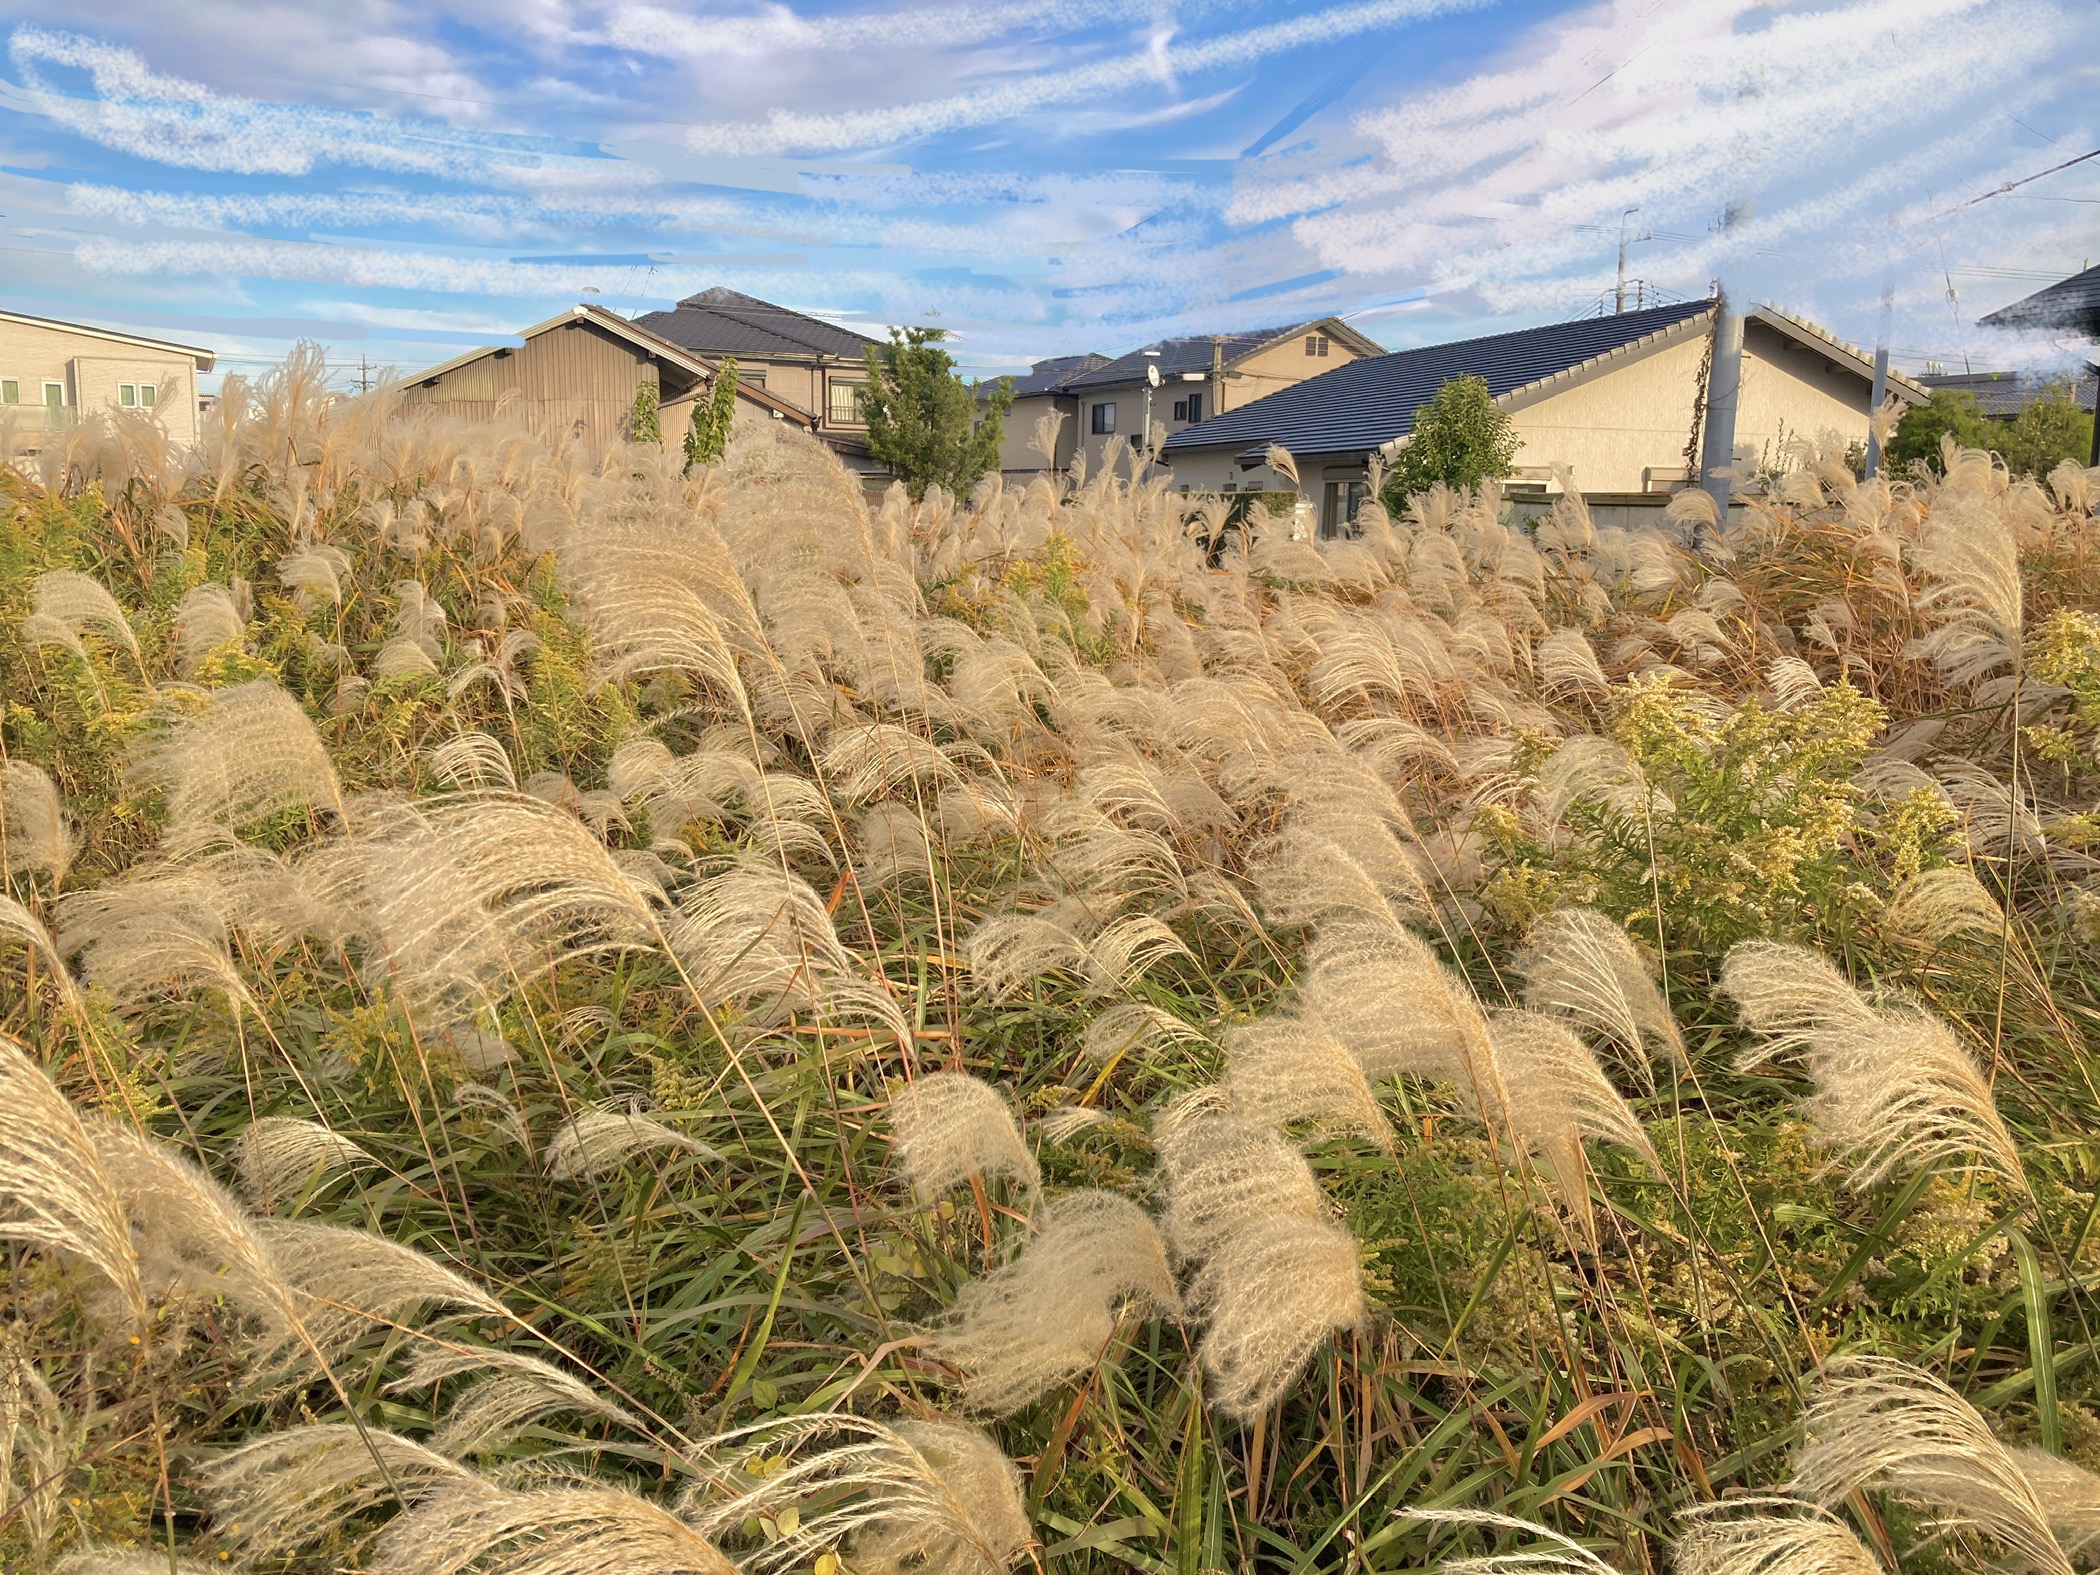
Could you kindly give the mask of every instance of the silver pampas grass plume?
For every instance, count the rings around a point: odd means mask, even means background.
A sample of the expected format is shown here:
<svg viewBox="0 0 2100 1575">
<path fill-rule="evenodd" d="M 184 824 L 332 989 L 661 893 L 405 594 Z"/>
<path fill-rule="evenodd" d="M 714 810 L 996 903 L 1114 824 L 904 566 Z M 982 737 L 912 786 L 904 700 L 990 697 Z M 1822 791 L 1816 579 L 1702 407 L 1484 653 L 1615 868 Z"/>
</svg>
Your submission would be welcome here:
<svg viewBox="0 0 2100 1575">
<path fill-rule="evenodd" d="M 513 1492 L 479 1479 L 435 1495 L 393 1519 L 377 1544 L 379 1566 L 394 1575 L 459 1575 L 467 1570 L 502 1571 L 506 1575 L 595 1575 L 616 1570 L 622 1575 L 737 1575 L 736 1567 L 690 1524 L 648 1500 L 615 1488 L 563 1487 Z"/>
<path fill-rule="evenodd" d="M 2071 1558 L 2089 1566 L 2100 1551 L 2100 1476 L 2040 1447 L 2028 1446 L 2012 1450 L 2013 1458 L 2034 1491 L 2054 1535 Z"/>
<path fill-rule="evenodd" d="M 344 1423 L 323 1423 L 260 1434 L 245 1444 L 204 1460 L 198 1475 L 217 1530 L 246 1558 L 282 1558 L 345 1536 L 360 1517 L 400 1499 L 411 1505 L 445 1489 L 469 1489 L 476 1481 L 468 1469 L 435 1450 L 392 1432 Z"/>
<path fill-rule="evenodd" d="M 972 1410 L 995 1415 L 1008 1414 L 1098 1361 L 1124 1306 L 1178 1313 L 1180 1303 L 1162 1239 L 1150 1216 L 1129 1199 L 1104 1191 L 1080 1191 L 1055 1200 L 1043 1211 L 1041 1229 L 1015 1262 L 960 1289 L 950 1319 L 936 1330 L 933 1352 L 966 1372 L 965 1399 Z"/>
<path fill-rule="evenodd" d="M 101 583 L 85 573 L 69 570 L 52 570 L 37 577 L 32 594 L 32 610 L 20 629 L 24 643 L 30 645 L 57 644 L 85 660 L 86 652 L 79 635 L 90 627 L 126 649 L 136 664 L 141 659 L 137 637 L 122 607 Z"/>
<path fill-rule="evenodd" d="M 290 1117 L 262 1117 L 244 1127 L 238 1146 L 238 1174 L 242 1193 L 250 1203 L 267 1210 L 297 1199 L 306 1191 L 342 1174 L 377 1166 L 377 1161 L 351 1140 L 315 1121 Z"/>
<path fill-rule="evenodd" d="M 701 1480 L 685 1495 L 683 1514 L 705 1534 L 721 1542 L 744 1535 L 743 1528 L 761 1517 L 782 1528 L 781 1535 L 739 1554 L 749 1575 L 780 1575 L 842 1544 L 854 1569 L 911 1570 L 924 1575 L 1003 1575 L 1033 1543 L 1018 1473 L 993 1441 L 976 1428 L 940 1421 L 904 1420 L 886 1424 L 830 1413 L 757 1424 L 705 1442 L 687 1462 Z"/>
<path fill-rule="evenodd" d="M 1884 1575 L 1880 1563 L 1847 1525 L 1825 1510 L 1784 1497 L 1738 1499 L 1697 1506 L 1683 1514 L 1684 1530 L 1672 1553 L 1676 1575 Z"/>
<path fill-rule="evenodd" d="M 27 761 L 0 760 L 0 875 L 36 871 L 59 881 L 68 872 L 77 844 L 56 786 L 44 769 Z"/>
<path fill-rule="evenodd" d="M 631 1110 L 596 1109 L 581 1111 L 558 1127 L 542 1154 L 544 1169 L 553 1180 L 570 1181 L 592 1178 L 615 1169 L 635 1154 L 668 1147 L 709 1159 L 720 1159 L 720 1154 L 702 1141 Z"/>
<path fill-rule="evenodd" d="M 135 778 L 164 792 L 169 822 L 163 842 L 170 852 L 188 851 L 226 840 L 276 814 L 299 808 L 330 811 L 339 821 L 344 815 L 343 795 L 327 750 L 298 701 L 272 681 L 258 680 L 212 693 L 199 713 L 174 716 L 137 756 Z"/>
<path fill-rule="evenodd" d="M 131 1316 L 144 1318 L 147 1304 L 128 1219 L 114 1179 L 104 1168 L 98 1148 L 62 1093 L 20 1045 L 0 1035 L 0 1238 L 66 1254 L 90 1266 L 113 1288 Z"/>
<path fill-rule="evenodd" d="M 1928 1510 L 1945 1530 L 1971 1528 L 1990 1537 L 2027 1567 L 2057 1575 L 2070 1575 L 2071 1565 L 2050 1527 L 2048 1511 L 2019 1463 L 1970 1404 L 1940 1380 L 1908 1364 L 1887 1358 L 1851 1358 L 1824 1368 L 1803 1419 L 1805 1438 L 1797 1453 L 1789 1493 L 1827 1509 L 1860 1490 L 1883 1492 Z"/>
<path fill-rule="evenodd" d="M 1649 1051 L 1656 1050 L 1681 1063 L 1686 1058 L 1682 1037 L 1643 956 L 1622 926 L 1594 909 L 1570 909 L 1551 913 L 1534 927 L 1515 965 L 1526 981 L 1525 1004 L 1534 1010 L 1561 1016 L 1616 1045 L 1637 1064 L 1644 1078 L 1652 1079 Z"/>
<path fill-rule="evenodd" d="M 1229 1414 L 1249 1419 L 1283 1397 L 1322 1342 L 1336 1331 L 1356 1327 L 1364 1315 L 1357 1242 L 1345 1228 L 1322 1222 L 1272 1217 L 1249 1225 L 1231 1236 L 1210 1255 L 1191 1288 L 1190 1304 L 1208 1323 L 1199 1353 L 1210 1378 L 1213 1403 Z"/>
<path fill-rule="evenodd" d="M 1806 948 L 1751 941 L 1733 948 L 1723 966 L 1721 988 L 1735 998 L 1746 1023 L 1774 1037 L 1772 1043 L 1744 1058 L 1746 1065 L 1763 1061 L 1779 1046 L 1798 1051 L 1817 1088 L 1802 1108 L 1835 1163 L 1848 1166 L 1854 1187 L 1872 1186 L 1892 1173 L 1955 1158 L 1982 1166 L 2022 1192 L 2028 1188 L 2018 1147 L 1997 1111 L 1989 1082 L 1946 1024 L 1917 1006 L 1878 1007 L 1844 981 L 1826 959 Z"/>
<path fill-rule="evenodd" d="M 1231 1111 L 1218 1091 L 1200 1091 L 1179 1109 L 1170 1108 L 1155 1121 L 1155 1136 L 1168 1196 L 1163 1228 L 1176 1256 L 1186 1260 L 1202 1260 L 1251 1225 L 1275 1217 L 1317 1224 L 1328 1217 L 1322 1195 L 1304 1156 L 1274 1127 Z"/>
<path fill-rule="evenodd" d="M 896 1091 L 892 1098 L 891 1116 L 896 1164 L 920 1201 L 929 1202 L 973 1176 L 1009 1176 L 1031 1196 L 1039 1187 L 1039 1172 L 1006 1099 L 995 1087 L 966 1074 L 941 1072 L 924 1075 Z"/>
</svg>

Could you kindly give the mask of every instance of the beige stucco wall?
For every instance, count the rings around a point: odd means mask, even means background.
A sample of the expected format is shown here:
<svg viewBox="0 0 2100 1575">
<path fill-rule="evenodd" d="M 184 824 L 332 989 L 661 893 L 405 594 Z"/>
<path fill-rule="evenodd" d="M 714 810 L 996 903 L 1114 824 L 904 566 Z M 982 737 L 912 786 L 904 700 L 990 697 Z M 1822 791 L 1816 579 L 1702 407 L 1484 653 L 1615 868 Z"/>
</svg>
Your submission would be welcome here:
<svg viewBox="0 0 2100 1575">
<path fill-rule="evenodd" d="M 1292 385 L 1333 370 L 1358 358 L 1345 344 L 1329 335 L 1328 353 L 1324 358 L 1306 354 L 1303 335 L 1296 335 L 1249 356 L 1227 371 L 1223 393 L 1217 405 L 1220 411 L 1239 408 Z"/>
<path fill-rule="evenodd" d="M 1000 467 L 1003 473 L 1033 473 L 1044 468 L 1043 456 L 1033 447 L 1037 421 L 1061 408 L 1066 417 L 1059 430 L 1055 447 L 1056 467 L 1062 469 L 1069 465 L 1078 441 L 1078 421 L 1073 412 L 1072 401 L 1053 395 L 1044 394 L 1016 398 L 1005 420 L 1000 451 Z"/>
<path fill-rule="evenodd" d="M 61 384 L 69 420 L 106 409 L 119 409 L 119 384 L 151 382 L 158 389 L 153 414 L 178 444 L 195 443 L 198 425 L 195 358 L 184 351 L 129 344 L 62 327 L 0 320 L 0 378 L 19 384 L 19 409 L 0 413 L 15 417 L 16 445 L 36 446 L 43 425 L 44 383 Z"/>
<path fill-rule="evenodd" d="M 1696 334 L 1512 411 L 1520 445 L 1515 465 L 1534 474 L 1557 462 L 1571 467 L 1577 488 L 1586 493 L 1631 493 L 1664 489 L 1684 479 L 1699 372 L 1706 353 L 1706 337 Z M 1866 380 L 1760 322 L 1746 323 L 1735 442 L 1775 464 L 1782 461 L 1784 442 L 1798 436 L 1814 440 L 1827 430 L 1847 442 L 1867 436 L 1869 386 Z"/>
</svg>

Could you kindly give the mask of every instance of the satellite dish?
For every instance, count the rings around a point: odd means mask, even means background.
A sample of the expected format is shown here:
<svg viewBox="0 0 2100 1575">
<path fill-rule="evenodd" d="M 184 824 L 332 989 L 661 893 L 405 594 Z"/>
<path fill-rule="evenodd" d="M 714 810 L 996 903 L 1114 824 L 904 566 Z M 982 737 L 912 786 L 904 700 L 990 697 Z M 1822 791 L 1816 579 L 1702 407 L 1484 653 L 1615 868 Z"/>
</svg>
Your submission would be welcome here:
<svg viewBox="0 0 2100 1575">
<path fill-rule="evenodd" d="M 1147 378 L 1149 385 L 1155 388 L 1162 386 L 1163 380 L 1158 364 L 1150 361 L 1147 365 Z"/>
</svg>

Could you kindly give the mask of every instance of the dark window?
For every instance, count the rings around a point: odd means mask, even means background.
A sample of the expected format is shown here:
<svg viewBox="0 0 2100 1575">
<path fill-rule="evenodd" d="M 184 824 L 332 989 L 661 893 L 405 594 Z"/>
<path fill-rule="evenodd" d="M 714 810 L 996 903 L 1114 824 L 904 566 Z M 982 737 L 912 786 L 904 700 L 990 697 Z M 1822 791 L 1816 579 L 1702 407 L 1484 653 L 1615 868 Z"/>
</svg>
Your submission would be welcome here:
<svg viewBox="0 0 2100 1575">
<path fill-rule="evenodd" d="M 1305 348 L 1307 356 L 1326 357 L 1329 352 L 1329 343 L 1328 336 L 1321 334 L 1312 334 L 1305 337 Z"/>
<path fill-rule="evenodd" d="M 1324 540 L 1356 536 L 1355 517 L 1358 508 L 1369 496 L 1368 483 L 1361 481 L 1330 481 L 1325 484 L 1320 534 Z"/>
<path fill-rule="evenodd" d="M 1186 422 L 1189 418 L 1189 401 L 1185 399 L 1175 401 L 1173 407 L 1173 419 Z"/>
<path fill-rule="evenodd" d="M 1187 420 L 1191 423 L 1198 423 L 1205 419 L 1204 402 L 1204 395 L 1199 393 L 1190 396 L 1187 402 Z"/>
<path fill-rule="evenodd" d="M 1112 402 L 1095 403 L 1091 409 L 1091 433 L 1098 435 L 1114 434 L 1116 428 L 1116 404 Z"/>
</svg>

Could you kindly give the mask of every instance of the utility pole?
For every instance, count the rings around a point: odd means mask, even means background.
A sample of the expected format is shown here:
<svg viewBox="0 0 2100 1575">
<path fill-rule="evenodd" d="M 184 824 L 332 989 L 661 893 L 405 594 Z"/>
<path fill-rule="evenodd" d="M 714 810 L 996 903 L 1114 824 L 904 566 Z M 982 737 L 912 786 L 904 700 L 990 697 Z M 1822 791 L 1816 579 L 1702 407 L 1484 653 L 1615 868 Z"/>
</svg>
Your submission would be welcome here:
<svg viewBox="0 0 2100 1575">
<path fill-rule="evenodd" d="M 1893 301 L 1893 283 L 1885 281 L 1870 400 L 1870 428 L 1866 447 L 1865 474 L 1869 480 L 1880 474 L 1882 462 L 1882 448 L 1877 421 L 1879 411 L 1887 397 L 1888 370 Z"/>
<path fill-rule="evenodd" d="M 369 392 L 371 384 L 370 380 L 368 359 L 366 353 L 360 352 L 360 370 L 359 377 L 361 394 Z"/>
<path fill-rule="evenodd" d="M 1633 213 L 1639 211 L 1637 205 L 1623 211 L 1622 216 L 1617 261 L 1617 270 L 1615 294 L 1615 315 L 1624 314 L 1625 308 L 1627 249 L 1630 240 L 1646 240 L 1650 236 L 1628 237 L 1628 221 Z"/>
<path fill-rule="evenodd" d="M 1717 280 L 1713 349 L 1709 372 L 1699 482 L 1715 501 L 1720 529 L 1724 531 L 1728 524 L 1738 404 L 1740 396 L 1744 323 L 1740 307 L 1724 284 Z M 1747 201 L 1729 205 L 1723 221 L 1724 234 L 1754 216 L 1754 205 Z"/>
</svg>

